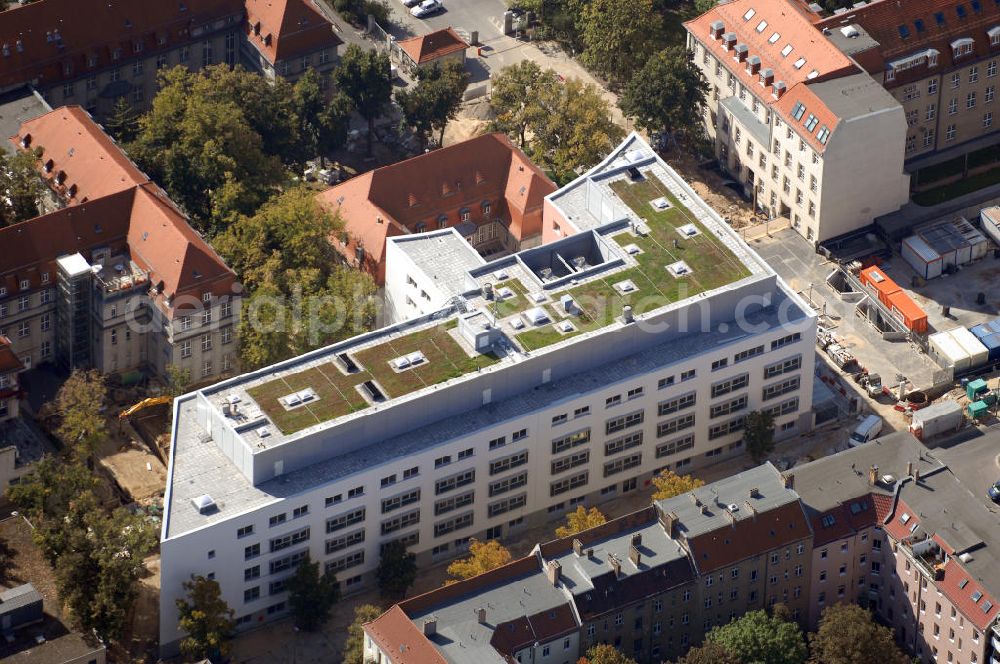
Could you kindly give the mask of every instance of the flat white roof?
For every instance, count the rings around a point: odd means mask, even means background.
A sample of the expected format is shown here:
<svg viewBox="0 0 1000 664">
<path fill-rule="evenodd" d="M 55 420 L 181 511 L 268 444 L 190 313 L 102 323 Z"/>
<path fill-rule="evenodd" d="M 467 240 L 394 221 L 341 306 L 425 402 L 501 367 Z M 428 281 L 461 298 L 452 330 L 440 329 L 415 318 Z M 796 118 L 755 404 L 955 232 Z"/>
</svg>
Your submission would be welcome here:
<svg viewBox="0 0 1000 664">
<path fill-rule="evenodd" d="M 60 268 L 71 277 L 79 276 L 91 272 L 91 266 L 81 254 L 78 252 L 71 255 L 63 256 L 57 259 L 57 263 Z"/>
</svg>

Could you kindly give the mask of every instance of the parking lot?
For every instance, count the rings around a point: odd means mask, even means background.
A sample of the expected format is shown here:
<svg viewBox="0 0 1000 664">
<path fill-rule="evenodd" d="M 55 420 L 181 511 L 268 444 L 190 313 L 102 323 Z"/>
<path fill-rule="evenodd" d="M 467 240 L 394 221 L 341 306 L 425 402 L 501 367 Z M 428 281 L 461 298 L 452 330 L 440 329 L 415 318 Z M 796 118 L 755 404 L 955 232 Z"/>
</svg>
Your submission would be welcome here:
<svg viewBox="0 0 1000 664">
<path fill-rule="evenodd" d="M 790 228 L 749 242 L 752 246 L 789 285 L 794 290 L 813 302 L 818 311 L 826 313 L 820 324 L 832 327 L 861 365 L 871 372 L 880 374 L 885 382 L 891 386 L 897 373 L 904 375 L 915 388 L 932 386 L 934 373 L 940 368 L 915 344 L 904 341 L 887 341 L 868 323 L 854 314 L 855 304 L 843 301 L 826 283 L 826 277 L 838 266 L 814 251 L 812 245 Z"/>
</svg>

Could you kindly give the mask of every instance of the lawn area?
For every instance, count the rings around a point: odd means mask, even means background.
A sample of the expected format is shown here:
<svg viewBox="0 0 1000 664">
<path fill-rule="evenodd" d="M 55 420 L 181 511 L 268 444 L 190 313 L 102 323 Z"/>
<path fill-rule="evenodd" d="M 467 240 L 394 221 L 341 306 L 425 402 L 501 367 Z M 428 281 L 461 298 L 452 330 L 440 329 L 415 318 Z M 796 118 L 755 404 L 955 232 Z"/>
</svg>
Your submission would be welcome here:
<svg viewBox="0 0 1000 664">
<path fill-rule="evenodd" d="M 386 393 L 387 399 L 403 395 L 426 386 L 442 382 L 493 364 L 500 359 L 492 355 L 470 356 L 447 332 L 455 325 L 442 325 L 407 335 L 352 354 L 364 370 L 345 376 L 334 363 L 327 363 L 279 378 L 250 389 L 248 393 L 283 434 L 289 435 L 315 424 L 331 420 L 365 408 L 370 404 L 356 389 L 362 382 L 374 379 Z M 319 398 L 306 405 L 287 411 L 277 399 L 306 388 L 312 388 Z M 415 368 L 397 372 L 387 363 L 391 360 L 420 350 L 428 360 Z"/>
<path fill-rule="evenodd" d="M 526 287 L 517 279 L 506 279 L 502 281 L 494 284 L 494 292 L 502 288 L 508 288 L 514 292 L 514 296 L 501 300 L 495 300 L 490 310 L 497 319 L 504 318 L 524 310 L 528 308 L 529 302 L 525 295 L 527 291 Z"/>
<path fill-rule="evenodd" d="M 341 416 L 365 407 L 367 403 L 354 387 L 371 377 L 367 371 L 345 376 L 332 362 L 283 377 L 248 390 L 248 394 L 255 400 L 262 410 L 284 434 L 290 434 L 318 423 Z M 311 387 L 318 396 L 318 400 L 291 410 L 286 410 L 278 399 L 291 393 Z"/>
<path fill-rule="evenodd" d="M 987 171 L 979 173 L 940 187 L 919 192 L 913 194 L 912 199 L 915 204 L 926 207 L 936 205 L 994 184 L 1000 183 L 1000 166 Z"/>
<path fill-rule="evenodd" d="M 641 218 L 645 218 L 650 230 L 648 237 L 640 237 L 624 232 L 612 237 L 619 245 L 636 244 L 643 252 L 635 257 L 638 265 L 554 294 L 555 302 L 565 293 L 570 294 L 583 311 L 582 315 L 570 318 L 578 330 L 568 334 L 561 334 L 550 326 L 521 333 L 516 338 L 528 350 L 536 349 L 607 325 L 621 315 L 623 306 L 629 304 L 636 308 L 637 315 L 738 280 L 749 275 L 749 269 L 715 236 L 707 231 L 689 212 L 652 174 L 646 180 L 636 183 L 620 180 L 611 184 L 612 190 Z M 680 260 L 685 261 L 692 271 L 691 277 L 675 278 L 666 270 L 666 266 Z M 675 229 L 693 222 L 702 233 L 692 238 L 682 238 Z M 614 288 L 614 284 L 631 279 L 638 291 L 623 295 Z M 648 202 L 662 196 L 668 197 L 673 207 L 662 211 L 654 209 Z M 678 247 L 672 246 L 675 239 L 679 240 Z"/>
</svg>

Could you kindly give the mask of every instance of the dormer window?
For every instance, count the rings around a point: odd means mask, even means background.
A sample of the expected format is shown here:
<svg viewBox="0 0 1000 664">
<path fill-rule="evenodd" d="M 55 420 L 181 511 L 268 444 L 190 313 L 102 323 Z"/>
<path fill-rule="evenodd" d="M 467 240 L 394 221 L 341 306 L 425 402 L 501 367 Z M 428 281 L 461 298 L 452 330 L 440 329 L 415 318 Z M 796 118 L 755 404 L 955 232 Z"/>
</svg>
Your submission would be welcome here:
<svg viewBox="0 0 1000 664">
<path fill-rule="evenodd" d="M 122 54 L 122 49 L 120 48 L 115 48 L 112 53 L 112 59 L 116 61 L 120 59 Z"/>
<path fill-rule="evenodd" d="M 951 49 L 952 47 L 954 57 L 959 58 L 970 54 L 973 52 L 974 44 L 974 40 L 971 38 L 961 38 L 951 42 Z"/>
<path fill-rule="evenodd" d="M 54 167 L 54 163 L 52 159 L 48 159 L 45 163 L 44 165 L 44 169 L 46 173 L 50 173 Z"/>
<path fill-rule="evenodd" d="M 997 25 L 986 31 L 988 37 L 989 37 L 991 46 L 1000 46 L 1000 25 Z"/>
<path fill-rule="evenodd" d="M 32 141 L 32 137 L 30 133 L 28 133 L 21 139 L 21 147 L 24 149 L 29 149 Z"/>
<path fill-rule="evenodd" d="M 135 53 L 139 53 L 143 51 L 143 46 L 144 48 L 143 42 L 139 41 L 137 41 L 133 43 L 133 50 Z"/>
<path fill-rule="evenodd" d="M 66 179 L 66 175 L 65 171 L 60 170 L 57 174 L 55 178 L 56 183 L 60 185 L 64 183 Z"/>
<path fill-rule="evenodd" d="M 94 54 L 92 54 L 87 57 L 87 64 L 89 68 L 94 68 L 97 66 L 98 60 L 97 56 Z"/>
</svg>

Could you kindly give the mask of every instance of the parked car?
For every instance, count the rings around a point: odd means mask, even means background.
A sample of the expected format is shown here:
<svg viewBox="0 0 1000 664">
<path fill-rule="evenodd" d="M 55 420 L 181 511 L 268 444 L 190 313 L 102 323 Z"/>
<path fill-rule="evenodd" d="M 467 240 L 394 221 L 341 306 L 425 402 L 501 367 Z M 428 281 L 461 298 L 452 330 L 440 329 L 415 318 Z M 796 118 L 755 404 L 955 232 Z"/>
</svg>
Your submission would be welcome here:
<svg viewBox="0 0 1000 664">
<path fill-rule="evenodd" d="M 444 11 L 444 7 L 440 0 L 424 0 L 410 10 L 411 15 L 417 18 L 423 18 L 431 16 L 440 12 Z"/>
<path fill-rule="evenodd" d="M 989 487 L 988 492 L 989 497 L 995 502 L 1000 503 L 1000 480 L 999 480 Z"/>
<path fill-rule="evenodd" d="M 401 0 L 403 5 L 406 7 L 410 8 L 415 6 L 421 2 L 421 0 Z"/>
</svg>

